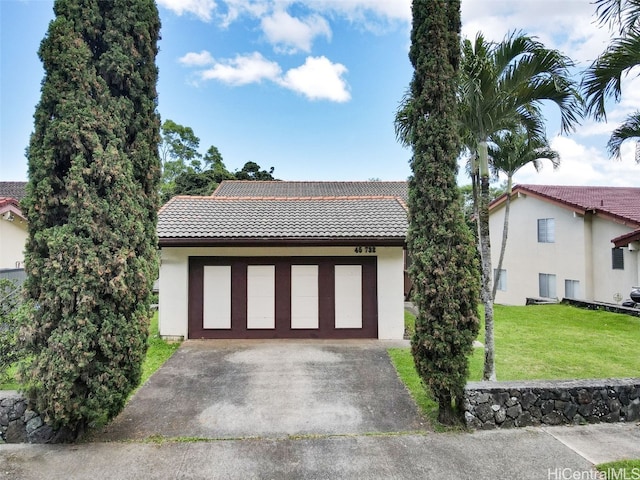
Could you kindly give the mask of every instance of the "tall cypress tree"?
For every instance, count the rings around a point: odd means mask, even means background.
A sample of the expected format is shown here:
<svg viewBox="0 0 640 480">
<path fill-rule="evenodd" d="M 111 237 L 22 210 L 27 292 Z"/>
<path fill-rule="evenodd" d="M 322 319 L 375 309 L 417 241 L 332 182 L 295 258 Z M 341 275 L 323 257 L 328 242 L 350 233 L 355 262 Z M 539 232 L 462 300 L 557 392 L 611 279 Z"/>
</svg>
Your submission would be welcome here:
<svg viewBox="0 0 640 480">
<path fill-rule="evenodd" d="M 30 227 L 25 257 L 27 274 L 26 291 L 35 304 L 27 338 L 32 361 L 21 370 L 29 397 L 51 425 L 73 440 L 88 426 L 106 421 L 122 409 L 129 393 L 138 384 L 145 352 L 152 284 L 157 272 L 156 235 L 159 177 L 159 117 L 156 111 L 157 68 L 155 64 L 160 23 L 154 0 L 55 0 L 55 16 L 38 52 L 45 69 L 40 101 L 35 110 L 35 127 L 28 150 L 29 180 L 23 205 Z"/>
<path fill-rule="evenodd" d="M 416 332 L 412 339 L 412 351 L 416 367 L 425 384 L 430 387 L 439 404 L 439 422 L 452 425 L 457 420 L 456 405 L 460 407 L 468 370 L 467 356 L 472 352 L 472 343 L 478 332 L 477 308 L 479 287 L 479 275 L 473 239 L 464 219 L 456 181 L 457 159 L 461 149 L 458 128 L 456 100 L 456 78 L 460 54 L 460 0 L 414 0 L 412 5 L 413 21 L 409 58 L 415 69 L 408 96 L 397 121 L 410 123 L 402 126 L 409 134 L 413 152 L 411 164 L 413 174 L 409 184 L 409 217 L 408 250 L 413 260 L 410 274 L 413 281 L 413 299 L 419 310 L 416 322 Z"/>
</svg>

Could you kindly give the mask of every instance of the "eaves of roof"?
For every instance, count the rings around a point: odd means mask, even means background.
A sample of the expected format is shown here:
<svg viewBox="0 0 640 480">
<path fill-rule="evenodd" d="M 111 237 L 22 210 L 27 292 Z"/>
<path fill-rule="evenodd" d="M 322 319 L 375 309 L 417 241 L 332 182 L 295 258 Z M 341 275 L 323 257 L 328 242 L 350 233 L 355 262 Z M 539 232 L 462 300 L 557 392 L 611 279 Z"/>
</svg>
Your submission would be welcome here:
<svg viewBox="0 0 640 480">
<path fill-rule="evenodd" d="M 8 197 L 0 197 L 0 216 L 8 212 L 19 217 L 24 220 L 26 219 L 19 206 L 18 200 L 14 198 Z"/>
<path fill-rule="evenodd" d="M 627 246 L 631 243 L 640 241 L 640 229 L 628 233 L 620 236 L 619 236 L 611 240 L 615 247 L 622 247 Z"/>
<path fill-rule="evenodd" d="M 250 237 L 242 238 L 238 237 L 232 238 L 202 238 L 180 237 L 160 237 L 158 243 L 160 247 L 274 247 L 330 246 L 334 247 L 371 246 L 383 247 L 386 246 L 406 246 L 406 239 L 398 237 L 353 237 L 349 238 L 343 237 L 303 237 L 299 238 L 285 237 L 280 237 L 258 238 Z"/>
<path fill-rule="evenodd" d="M 563 197 L 550 195 L 544 193 L 535 189 L 536 186 L 520 185 L 516 185 L 513 189 L 511 196 L 512 199 L 522 194 L 536 198 L 583 215 L 591 213 L 634 228 L 640 227 L 640 221 L 627 215 L 617 213 L 595 202 L 591 205 L 582 205 Z M 490 212 L 499 208 L 506 202 L 507 194 L 505 193 L 491 202 L 489 206 Z M 614 191 L 616 187 L 610 187 L 608 191 Z M 563 187 L 566 188 L 582 188 L 580 187 Z M 637 210 L 640 211 L 640 203 Z M 582 187 L 586 189 L 590 187 Z M 540 186 L 541 188 L 547 186 Z"/>
</svg>

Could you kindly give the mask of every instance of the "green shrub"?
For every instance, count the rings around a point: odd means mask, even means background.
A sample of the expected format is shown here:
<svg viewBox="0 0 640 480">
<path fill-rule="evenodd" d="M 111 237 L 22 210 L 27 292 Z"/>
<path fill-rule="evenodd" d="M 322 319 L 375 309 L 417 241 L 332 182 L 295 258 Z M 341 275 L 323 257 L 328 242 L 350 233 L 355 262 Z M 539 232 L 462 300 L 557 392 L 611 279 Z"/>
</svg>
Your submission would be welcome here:
<svg viewBox="0 0 640 480">
<path fill-rule="evenodd" d="M 9 380 L 8 370 L 24 355 L 24 351 L 19 340 L 20 338 L 20 328 L 26 313 L 28 306 L 23 301 L 21 293 L 21 289 L 15 281 L 4 279 L 0 279 L 0 384 Z"/>
</svg>

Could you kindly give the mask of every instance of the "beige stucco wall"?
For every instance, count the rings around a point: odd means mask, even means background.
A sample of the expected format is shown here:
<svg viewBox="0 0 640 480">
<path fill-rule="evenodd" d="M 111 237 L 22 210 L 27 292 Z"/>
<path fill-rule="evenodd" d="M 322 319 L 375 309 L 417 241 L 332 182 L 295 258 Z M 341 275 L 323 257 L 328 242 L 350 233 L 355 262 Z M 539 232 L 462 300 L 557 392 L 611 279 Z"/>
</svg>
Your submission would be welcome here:
<svg viewBox="0 0 640 480">
<path fill-rule="evenodd" d="M 159 322 L 160 334 L 164 336 L 178 336 L 187 337 L 188 327 L 188 257 L 193 256 L 354 256 L 354 247 L 277 247 L 269 248 L 249 247 L 245 248 L 217 247 L 198 248 L 164 247 L 161 251 L 161 262 L 159 284 Z M 399 247 L 376 247 L 377 261 L 378 291 L 378 335 L 380 339 L 402 339 L 404 332 L 403 260 L 403 249 Z M 373 254 L 362 254 L 369 256 Z"/>
<path fill-rule="evenodd" d="M 495 303 L 523 305 L 527 297 L 539 297 L 539 273 L 556 274 L 556 294 L 559 299 L 565 297 L 565 280 L 576 280 L 580 282 L 580 299 L 613 302 L 614 293 L 619 292 L 625 299 L 638 276 L 637 253 L 624 249 L 625 270 L 615 270 L 611 269 L 611 239 L 634 229 L 615 223 L 608 219 L 588 214 L 583 216 L 561 206 L 529 196 L 522 195 L 512 200 L 507 245 L 503 267 L 507 272 L 507 291 L 497 291 Z M 491 212 L 490 220 L 491 244 L 493 268 L 497 268 L 500 251 L 505 208 L 501 207 Z M 537 243 L 537 220 L 542 218 L 555 218 L 555 243 Z"/>
<path fill-rule="evenodd" d="M 611 250 L 613 246 L 611 239 L 628 233 L 633 230 L 626 226 L 598 218 L 593 218 L 593 259 L 594 289 L 593 296 L 595 300 L 612 303 L 616 303 L 615 296 L 619 295 L 624 299 L 628 298 L 632 286 L 638 285 L 638 251 L 630 251 L 627 247 L 623 248 L 624 270 L 611 269 Z"/>
<path fill-rule="evenodd" d="M 0 217 L 0 268 L 5 269 L 22 268 L 24 260 L 24 249 L 28 234 L 26 221 L 25 221 L 14 215 L 14 221 L 8 221 Z"/>
</svg>

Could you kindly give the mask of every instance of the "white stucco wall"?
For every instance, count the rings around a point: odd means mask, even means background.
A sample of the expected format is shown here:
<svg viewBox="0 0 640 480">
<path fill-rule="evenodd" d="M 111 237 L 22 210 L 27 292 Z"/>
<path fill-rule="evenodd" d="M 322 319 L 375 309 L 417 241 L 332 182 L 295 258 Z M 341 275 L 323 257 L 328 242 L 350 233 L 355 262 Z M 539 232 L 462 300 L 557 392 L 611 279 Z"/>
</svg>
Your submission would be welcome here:
<svg viewBox="0 0 640 480">
<path fill-rule="evenodd" d="M 26 221 L 14 215 L 14 221 L 7 221 L 0 217 L 0 268 L 7 269 L 22 268 L 24 260 L 24 250 L 28 235 L 27 226 Z"/>
<path fill-rule="evenodd" d="M 638 284 L 638 255 L 636 251 L 629 251 L 628 247 L 623 247 L 624 269 L 612 269 L 611 250 L 613 246 L 610 239 L 629 233 L 632 228 L 599 218 L 593 218 L 593 259 L 594 289 L 593 296 L 595 300 L 612 303 L 616 302 L 614 296 L 619 295 L 624 299 L 628 299 L 631 287 Z"/>
<path fill-rule="evenodd" d="M 580 282 L 580 299 L 613 302 L 614 293 L 619 292 L 627 299 L 633 279 L 637 279 L 637 254 L 624 248 L 625 271 L 611 269 L 611 239 L 634 229 L 616 223 L 608 219 L 588 214 L 583 216 L 561 206 L 529 196 L 522 195 L 512 199 L 509 226 L 509 233 L 503 266 L 507 273 L 506 291 L 497 291 L 495 303 L 520 305 L 524 304 L 527 297 L 539 297 L 539 273 L 556 274 L 556 297 L 565 298 L 565 280 L 576 280 Z M 493 268 L 497 268 L 500 251 L 505 208 L 501 207 L 491 212 L 490 223 L 492 259 Z M 555 243 L 538 243 L 537 238 L 537 219 L 555 218 Z"/>
<path fill-rule="evenodd" d="M 181 336 L 187 339 L 188 327 L 188 257 L 194 256 L 354 256 L 354 247 L 274 247 L 270 248 L 250 247 L 243 248 L 225 247 L 190 248 L 176 247 L 164 247 L 161 251 L 161 262 L 159 282 L 159 324 L 160 334 L 164 336 Z M 404 331 L 403 261 L 403 249 L 399 247 L 376 247 L 376 254 L 361 254 L 365 256 L 377 256 L 378 296 L 378 335 L 380 339 L 402 339 Z"/>
</svg>

